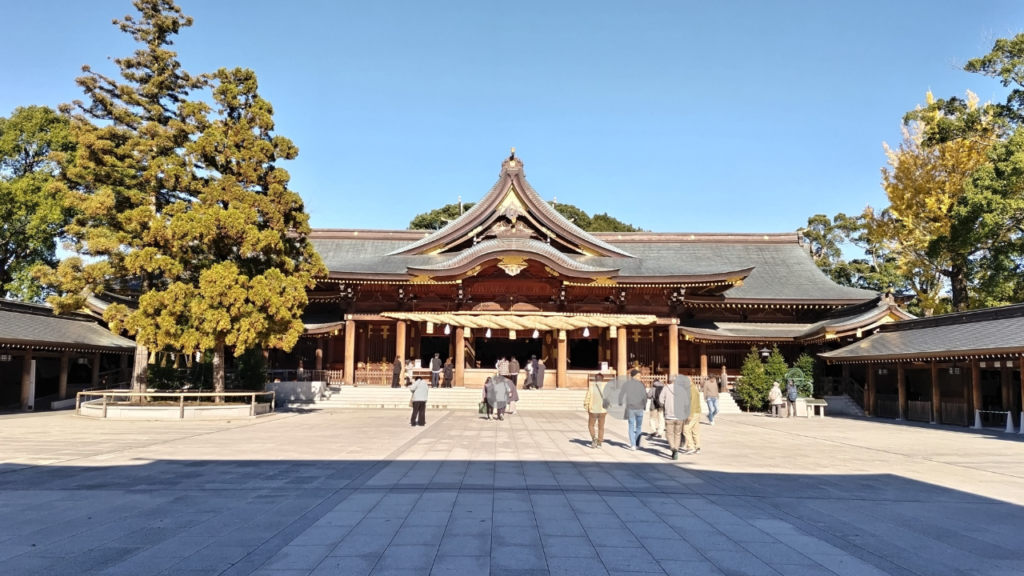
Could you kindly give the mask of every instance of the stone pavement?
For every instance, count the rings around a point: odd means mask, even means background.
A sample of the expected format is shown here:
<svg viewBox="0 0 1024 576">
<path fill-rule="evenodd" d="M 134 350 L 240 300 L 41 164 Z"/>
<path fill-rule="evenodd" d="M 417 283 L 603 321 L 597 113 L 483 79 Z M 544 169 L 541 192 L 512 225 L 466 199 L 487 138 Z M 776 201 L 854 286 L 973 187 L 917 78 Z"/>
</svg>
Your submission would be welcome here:
<svg viewBox="0 0 1024 576">
<path fill-rule="evenodd" d="M 767 574 L 800 575 L 1024 575 L 1024 443 L 1020 437 L 895 424 L 859 419 L 780 420 L 733 414 L 714 427 L 702 425 L 704 453 L 672 463 L 657 440 L 645 452 L 623 450 L 625 423 L 610 421 L 604 450 L 586 447 L 585 414 L 524 412 L 501 423 L 484 421 L 472 412 L 429 412 L 427 428 L 410 428 L 405 411 L 368 410 L 278 414 L 264 419 L 227 422 L 95 422 L 63 413 L 0 416 L 0 575 L 13 576 L 36 574 L 305 576 L 310 574 L 439 575 Z"/>
</svg>

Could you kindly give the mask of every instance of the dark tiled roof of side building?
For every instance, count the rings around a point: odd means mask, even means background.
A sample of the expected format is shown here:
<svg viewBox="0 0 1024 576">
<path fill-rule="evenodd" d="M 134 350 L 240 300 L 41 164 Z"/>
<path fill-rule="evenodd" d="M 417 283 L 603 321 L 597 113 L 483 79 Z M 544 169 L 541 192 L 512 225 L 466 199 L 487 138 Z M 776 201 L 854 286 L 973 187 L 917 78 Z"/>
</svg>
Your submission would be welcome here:
<svg viewBox="0 0 1024 576">
<path fill-rule="evenodd" d="M 131 340 L 114 334 L 97 323 L 95 319 L 85 314 L 73 314 L 56 316 L 50 307 L 7 300 L 0 300 L 0 346 L 9 347 L 29 347 L 46 350 L 64 350 L 130 352 L 134 350 L 136 344 Z"/>
<path fill-rule="evenodd" d="M 819 355 L 826 360 L 836 362 L 858 362 L 878 360 L 923 359 L 961 357 L 997 356 L 1011 354 L 1024 354 L 1024 304 L 1014 305 L 903 321 L 882 326 L 877 333 L 843 348 Z"/>
</svg>

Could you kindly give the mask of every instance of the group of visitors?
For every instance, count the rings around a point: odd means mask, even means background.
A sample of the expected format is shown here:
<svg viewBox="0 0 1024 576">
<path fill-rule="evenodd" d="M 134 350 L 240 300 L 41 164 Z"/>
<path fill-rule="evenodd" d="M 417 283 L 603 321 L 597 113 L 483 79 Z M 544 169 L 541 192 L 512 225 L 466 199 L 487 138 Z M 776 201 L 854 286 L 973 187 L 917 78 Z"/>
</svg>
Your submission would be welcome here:
<svg viewBox="0 0 1024 576">
<path fill-rule="evenodd" d="M 451 388 L 454 377 L 454 367 L 451 357 L 442 364 L 438 353 L 435 353 L 429 364 L 431 375 L 430 387 Z M 399 388 L 403 385 L 409 388 L 414 382 L 415 363 L 411 359 L 403 364 L 401 356 L 396 356 L 393 366 L 393 371 L 391 388 Z"/>
<path fill-rule="evenodd" d="M 796 402 L 799 396 L 799 392 L 795 383 L 791 379 L 787 381 L 787 386 L 785 396 L 781 391 L 779 382 L 773 382 L 772 388 L 769 393 L 768 398 L 772 411 L 770 417 L 781 418 L 780 412 L 784 404 L 786 407 L 786 418 L 797 416 Z"/>
<path fill-rule="evenodd" d="M 600 449 L 603 445 L 605 421 L 610 404 L 614 400 L 624 409 L 629 443 L 628 449 L 634 451 L 640 447 L 644 413 L 649 412 L 651 427 L 650 438 L 664 437 L 668 442 L 671 458 L 678 461 L 679 454 L 692 455 L 701 453 L 700 432 L 700 419 L 702 412 L 700 399 L 702 391 L 708 407 L 709 424 L 714 425 L 714 419 L 718 412 L 719 381 L 715 378 L 708 378 L 700 389 L 692 384 L 689 378 L 682 377 L 667 386 L 658 380 L 648 389 L 638 378 L 639 370 L 631 370 L 629 379 L 617 389 L 617 398 L 606 398 L 605 394 L 609 391 L 599 379 L 591 383 L 584 400 L 584 407 L 588 413 L 588 428 L 592 441 L 590 447 Z"/>
<path fill-rule="evenodd" d="M 486 405 L 486 420 L 495 419 L 503 422 L 505 414 L 516 414 L 516 404 L 519 398 L 517 387 L 514 380 L 505 375 L 498 374 L 498 376 L 488 377 L 483 388 L 481 402 Z"/>
</svg>

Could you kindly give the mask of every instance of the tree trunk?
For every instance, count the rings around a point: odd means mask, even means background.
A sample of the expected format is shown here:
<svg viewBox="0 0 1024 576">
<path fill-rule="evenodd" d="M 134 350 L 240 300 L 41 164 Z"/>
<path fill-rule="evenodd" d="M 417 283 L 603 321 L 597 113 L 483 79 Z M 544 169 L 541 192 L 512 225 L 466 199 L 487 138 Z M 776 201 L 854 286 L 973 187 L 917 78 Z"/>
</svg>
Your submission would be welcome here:
<svg viewBox="0 0 1024 576">
<path fill-rule="evenodd" d="M 952 295 L 952 303 L 954 311 L 963 311 L 967 309 L 968 303 L 968 283 L 965 274 L 965 267 L 960 264 L 956 264 L 951 267 L 949 276 Z"/>
<path fill-rule="evenodd" d="M 224 352 L 225 344 L 223 339 L 219 338 L 216 342 L 213 357 L 213 386 L 215 392 L 225 392 L 225 379 Z M 214 398 L 216 403 L 224 403 L 224 396 L 218 396 Z"/>
<path fill-rule="evenodd" d="M 145 393 L 147 390 L 147 385 L 149 352 L 147 346 L 137 345 L 135 352 L 131 380 L 131 388 L 133 393 Z M 144 400 L 142 396 L 132 397 L 132 403 L 140 403 Z"/>
</svg>

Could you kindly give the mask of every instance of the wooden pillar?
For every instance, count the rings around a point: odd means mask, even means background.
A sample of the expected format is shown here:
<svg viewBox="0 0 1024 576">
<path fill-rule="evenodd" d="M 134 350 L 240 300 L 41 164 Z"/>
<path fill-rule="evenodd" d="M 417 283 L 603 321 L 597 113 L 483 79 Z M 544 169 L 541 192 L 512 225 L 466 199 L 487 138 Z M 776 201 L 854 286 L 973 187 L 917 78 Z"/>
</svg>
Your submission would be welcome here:
<svg viewBox="0 0 1024 576">
<path fill-rule="evenodd" d="M 1002 410 L 1007 411 L 1012 410 L 1012 406 L 1011 377 L 1012 373 L 1005 361 L 1001 363 L 1000 374 L 1000 383 L 1002 403 Z"/>
<path fill-rule="evenodd" d="M 454 386 L 464 386 L 465 364 L 465 328 L 460 326 L 455 328 L 455 363 Z"/>
<path fill-rule="evenodd" d="M 69 358 L 70 354 L 68 351 L 64 351 L 61 357 L 59 378 L 58 391 L 58 400 L 64 400 L 67 396 L 67 388 L 69 364 Z"/>
<path fill-rule="evenodd" d="M 938 367 L 936 361 L 932 359 L 931 364 L 932 405 L 932 423 L 941 423 L 941 389 L 939 383 Z"/>
<path fill-rule="evenodd" d="M 706 346 L 705 344 L 701 344 L 699 349 L 700 355 L 700 377 L 708 377 L 708 362 Z"/>
<path fill-rule="evenodd" d="M 897 363 L 897 370 L 899 405 L 899 418 L 902 420 L 906 419 L 908 411 L 908 401 L 906 391 L 905 369 L 903 363 Z"/>
<path fill-rule="evenodd" d="M 981 376 L 980 363 L 976 358 L 971 361 L 971 385 L 973 410 L 984 410 L 981 386 Z M 973 422 L 973 413 L 971 416 Z"/>
<path fill-rule="evenodd" d="M 97 352 L 93 355 L 92 370 L 91 379 L 92 387 L 95 388 L 99 387 L 100 383 L 99 381 L 100 375 L 101 354 Z"/>
<path fill-rule="evenodd" d="M 346 320 L 344 331 L 345 342 L 344 361 L 344 383 L 350 385 L 354 384 L 355 358 L 356 325 L 354 320 Z"/>
<path fill-rule="evenodd" d="M 876 373 L 877 369 L 876 365 L 872 363 L 867 363 L 867 379 L 864 394 L 864 410 L 867 416 L 874 416 L 874 404 L 873 400 L 876 383 Z"/>
<path fill-rule="evenodd" d="M 620 378 L 628 377 L 628 366 L 627 329 L 624 327 L 617 327 L 617 340 L 616 375 Z"/>
<path fill-rule="evenodd" d="M 129 357 L 125 354 L 119 354 L 119 361 L 120 373 L 118 378 L 119 382 L 130 382 L 131 378 L 128 368 L 128 361 Z"/>
<path fill-rule="evenodd" d="M 1023 356 L 1017 360 L 1018 364 L 1017 364 L 1020 374 L 1021 409 L 1020 417 L 1021 421 L 1019 423 L 1023 430 L 1024 428 L 1024 356 Z"/>
<path fill-rule="evenodd" d="M 31 381 L 32 349 L 28 348 L 23 357 L 21 391 L 21 407 L 22 411 L 27 411 L 31 405 L 34 409 L 34 398 L 31 398 Z"/>
<path fill-rule="evenodd" d="M 403 360 L 407 359 L 406 340 L 406 322 L 400 319 L 396 324 L 396 357 L 404 358 Z"/>
<path fill-rule="evenodd" d="M 323 370 L 323 352 L 324 338 L 317 338 L 317 347 L 315 351 L 315 370 L 319 371 Z"/>
<path fill-rule="evenodd" d="M 564 388 L 568 387 L 567 370 L 567 333 L 563 330 L 558 330 L 557 351 L 556 388 Z"/>
<path fill-rule="evenodd" d="M 679 373 L 679 333 L 678 326 L 673 318 L 673 323 L 669 325 L 668 332 L 668 338 L 669 366 L 668 374 L 671 382 L 673 377 Z"/>
</svg>

